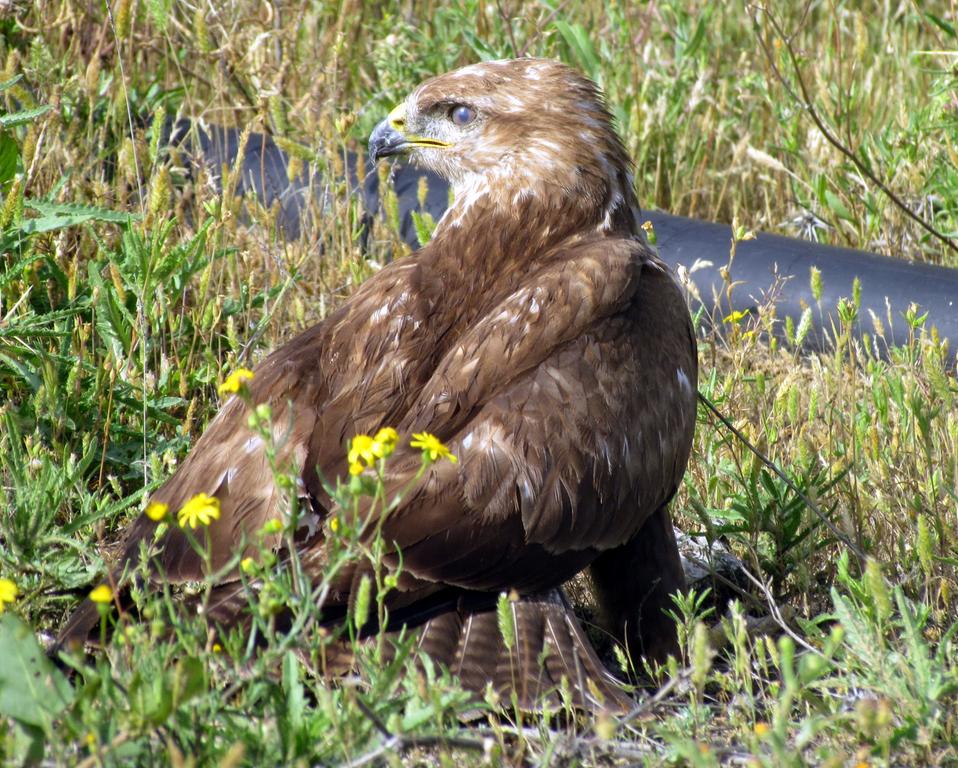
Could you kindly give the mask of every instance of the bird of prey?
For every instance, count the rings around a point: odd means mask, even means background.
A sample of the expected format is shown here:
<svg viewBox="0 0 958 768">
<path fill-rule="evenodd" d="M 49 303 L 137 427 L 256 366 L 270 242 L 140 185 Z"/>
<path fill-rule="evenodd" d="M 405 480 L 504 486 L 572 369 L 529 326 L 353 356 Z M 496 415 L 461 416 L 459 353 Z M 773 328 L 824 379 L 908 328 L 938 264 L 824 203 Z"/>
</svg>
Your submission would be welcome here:
<svg viewBox="0 0 958 768">
<path fill-rule="evenodd" d="M 266 357 L 248 386 L 251 402 L 271 405 L 280 464 L 294 468 L 313 526 L 296 538 L 306 573 L 320 577 L 335 507 L 321 479 L 347 475 L 346 443 L 352 436 L 394 426 L 401 438 L 384 471 L 387 496 L 407 488 L 399 507 L 377 522 L 387 543 L 385 566 L 402 568 L 397 588 L 386 597 L 391 619 L 418 633 L 420 648 L 478 692 L 489 682 L 527 708 L 565 681 L 579 707 L 623 704 L 560 591 L 561 585 L 588 567 L 603 622 L 633 655 L 659 659 L 676 650 L 675 628 L 664 612 L 684 580 L 667 507 L 686 469 L 696 417 L 697 347 L 682 290 L 642 237 L 629 160 L 596 85 L 570 67 L 548 59 L 480 62 L 423 82 L 373 130 L 368 147 L 373 159 L 402 155 L 449 180 L 455 198 L 426 247 L 378 271 L 330 316 Z M 226 403 L 174 475 L 151 498 L 175 511 L 201 492 L 219 500 L 221 515 L 204 532 L 211 556 L 205 564 L 176 524 L 163 535 L 151 564 L 158 580 L 188 581 L 222 569 L 241 544 L 284 511 L 262 440 L 248 426 L 249 404 L 236 396 Z M 227 625 L 240 620 L 247 603 L 233 599 L 240 576 L 224 575 L 209 609 L 210 620 Z M 116 574 L 138 559 L 141 542 L 152 542 L 157 523 L 144 514 L 130 526 Z M 431 432 L 459 459 L 436 462 L 416 481 L 422 458 L 408 436 Z M 364 565 L 338 576 L 323 615 L 350 604 Z M 495 597 L 504 591 L 514 595 L 515 642 L 507 648 L 497 623 Z M 87 602 L 67 622 L 60 639 L 86 638 L 98 619 L 95 607 Z"/>
</svg>

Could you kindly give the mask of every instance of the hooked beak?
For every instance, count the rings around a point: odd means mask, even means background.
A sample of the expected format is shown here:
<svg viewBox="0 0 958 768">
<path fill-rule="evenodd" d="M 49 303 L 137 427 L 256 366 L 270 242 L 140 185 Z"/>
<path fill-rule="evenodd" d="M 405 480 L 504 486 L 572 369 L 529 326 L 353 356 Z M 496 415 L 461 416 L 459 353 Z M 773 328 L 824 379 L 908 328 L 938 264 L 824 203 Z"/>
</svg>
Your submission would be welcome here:
<svg viewBox="0 0 958 768">
<path fill-rule="evenodd" d="M 368 144 L 368 149 L 371 160 L 374 163 L 381 158 L 401 154 L 407 147 L 406 138 L 390 124 L 389 117 L 376 126 L 370 136 Z"/>
<path fill-rule="evenodd" d="M 370 157 L 373 163 L 381 158 L 403 154 L 416 147 L 443 148 L 450 146 L 447 142 L 420 136 L 409 135 L 405 133 L 405 120 L 406 108 L 404 102 L 390 112 L 388 116 L 375 127 L 369 138 L 368 147 Z"/>
</svg>

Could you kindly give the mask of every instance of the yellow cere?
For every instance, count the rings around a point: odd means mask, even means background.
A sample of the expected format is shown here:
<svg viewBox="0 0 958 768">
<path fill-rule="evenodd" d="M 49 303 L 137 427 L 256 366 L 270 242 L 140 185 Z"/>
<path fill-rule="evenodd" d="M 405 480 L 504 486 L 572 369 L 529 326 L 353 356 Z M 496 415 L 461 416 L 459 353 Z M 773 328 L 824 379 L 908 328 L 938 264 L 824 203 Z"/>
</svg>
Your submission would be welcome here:
<svg viewBox="0 0 958 768">
<path fill-rule="evenodd" d="M 105 604 L 110 602 L 113 598 L 113 590 L 108 584 L 101 584 L 91 591 L 88 598 L 93 602 L 99 604 Z"/>
<path fill-rule="evenodd" d="M 395 130 L 400 131 L 405 127 L 406 103 L 402 102 L 391 110 L 387 117 L 390 126 Z"/>
<path fill-rule="evenodd" d="M 164 519 L 169 511 L 169 507 L 167 503 L 152 501 L 147 507 L 145 511 L 146 516 L 152 520 L 158 522 Z"/>
<path fill-rule="evenodd" d="M 177 514 L 179 526 L 184 528 L 188 526 L 194 530 L 200 524 L 207 526 L 213 521 L 220 518 L 220 502 L 218 498 L 212 497 L 205 493 L 199 493 L 184 504 Z"/>
<path fill-rule="evenodd" d="M 254 375 L 251 370 L 244 368 L 238 368 L 230 374 L 227 378 L 218 388 L 218 393 L 221 395 L 238 393 L 242 389 L 246 382 L 253 379 Z"/>
<path fill-rule="evenodd" d="M 19 594 L 19 590 L 17 586 L 12 580 L 5 578 L 0 578 L 0 614 L 5 610 L 6 605 L 11 604 L 16 600 Z"/>
<path fill-rule="evenodd" d="M 434 462 L 442 458 L 446 458 L 452 463 L 457 463 L 458 459 L 449 450 L 438 438 L 430 433 L 423 432 L 421 433 L 414 433 L 410 445 L 413 448 L 419 448 L 425 456 L 427 456 L 430 462 Z"/>
</svg>

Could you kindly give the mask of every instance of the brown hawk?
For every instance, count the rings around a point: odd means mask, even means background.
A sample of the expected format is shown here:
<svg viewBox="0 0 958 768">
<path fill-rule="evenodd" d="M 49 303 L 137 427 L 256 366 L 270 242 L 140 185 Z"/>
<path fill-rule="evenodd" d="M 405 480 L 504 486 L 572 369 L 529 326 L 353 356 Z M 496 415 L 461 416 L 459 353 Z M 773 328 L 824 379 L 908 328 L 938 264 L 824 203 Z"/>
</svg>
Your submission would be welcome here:
<svg viewBox="0 0 958 768">
<path fill-rule="evenodd" d="M 278 463 L 293 467 L 314 524 L 299 546 L 306 573 L 321 575 L 334 505 L 320 479 L 347 475 L 346 443 L 353 435 L 395 426 L 403 440 L 385 468 L 387 493 L 412 486 L 380 526 L 390 548 L 385 565 L 401 564 L 399 587 L 387 596 L 393 630 L 401 623 L 419 633 L 420 647 L 477 691 L 490 683 L 528 707 L 567 678 L 578 706 L 624 704 L 558 590 L 563 583 L 588 567 L 606 627 L 634 653 L 659 659 L 675 647 L 675 629 L 663 612 L 683 578 L 667 508 L 686 468 L 696 418 L 697 348 L 684 298 L 672 275 L 641 238 L 630 162 L 594 83 L 555 60 L 521 59 L 479 63 L 426 81 L 377 127 L 369 140 L 372 158 L 401 154 L 448 179 L 456 196 L 426 247 L 378 271 L 329 317 L 266 357 L 248 387 L 253 402 L 271 404 L 279 448 Z M 205 530 L 214 572 L 284 507 L 260 438 L 247 427 L 248 405 L 236 396 L 227 402 L 175 474 L 151 498 L 176 510 L 200 492 L 218 498 L 222 516 Z M 207 568 L 175 524 L 161 540 L 153 571 L 172 582 L 204 578 Z M 209 613 L 217 623 L 239 621 L 247 604 L 235 573 L 218 584 Z M 460 460 L 435 462 L 419 480 L 420 452 L 408 446 L 411 432 L 435 434 Z M 368 564 L 339 574 L 322 611 L 327 621 L 341 616 Z M 495 597 L 503 591 L 515 592 L 516 644 L 506 648 L 496 621 Z M 151 541 L 157 524 L 144 514 L 132 524 L 116 574 L 137 558 L 141 541 Z M 67 621 L 62 638 L 85 638 L 97 621 L 96 608 L 87 602 Z"/>
</svg>

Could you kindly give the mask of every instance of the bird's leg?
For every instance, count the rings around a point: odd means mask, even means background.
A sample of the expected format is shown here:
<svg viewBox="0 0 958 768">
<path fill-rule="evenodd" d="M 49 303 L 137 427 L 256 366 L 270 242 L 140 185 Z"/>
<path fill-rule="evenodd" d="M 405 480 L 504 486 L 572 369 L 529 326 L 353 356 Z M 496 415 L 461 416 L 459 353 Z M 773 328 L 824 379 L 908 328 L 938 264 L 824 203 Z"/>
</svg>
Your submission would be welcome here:
<svg viewBox="0 0 958 768">
<path fill-rule="evenodd" d="M 663 505 L 645 523 L 635 536 L 622 546 L 604 553 L 591 564 L 591 576 L 601 620 L 605 627 L 625 648 L 636 663 L 641 656 L 650 661 L 663 662 L 669 654 L 680 657 L 674 621 L 666 613 L 673 605 L 670 595 L 685 589 L 685 579 L 667 506 Z"/>
</svg>

